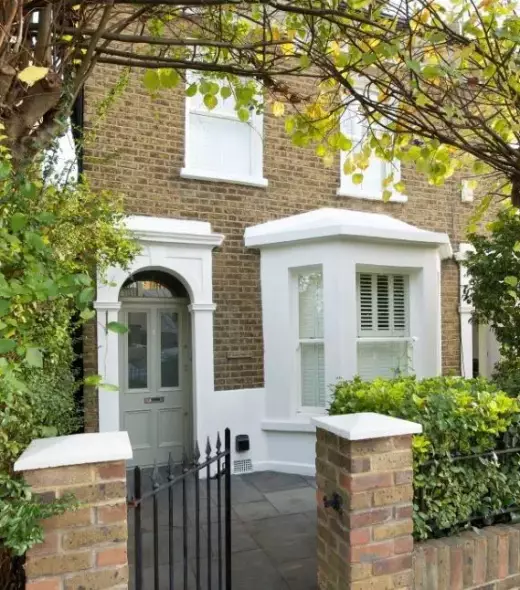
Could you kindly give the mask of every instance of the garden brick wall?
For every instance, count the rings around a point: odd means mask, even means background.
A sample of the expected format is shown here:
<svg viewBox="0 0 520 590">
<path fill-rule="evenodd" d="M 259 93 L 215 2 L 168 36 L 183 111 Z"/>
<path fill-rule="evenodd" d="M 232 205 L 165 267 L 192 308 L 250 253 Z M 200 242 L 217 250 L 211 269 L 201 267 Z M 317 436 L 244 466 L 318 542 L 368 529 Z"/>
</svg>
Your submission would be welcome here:
<svg viewBox="0 0 520 590">
<path fill-rule="evenodd" d="M 318 517 L 317 533 L 318 569 L 318 590 L 374 590 L 411 589 L 413 585 L 412 567 L 413 563 L 412 514 L 412 465 L 411 436 L 386 437 L 359 441 L 349 441 L 318 427 L 317 432 L 316 457 Z M 324 505 L 324 498 L 330 498 L 335 491 L 342 497 L 341 513 Z"/>
<path fill-rule="evenodd" d="M 414 590 L 467 590 L 471 589 L 488 590 L 512 590 L 520 588 L 520 524 L 494 526 L 474 531 L 468 531 L 456 536 L 416 544 L 414 551 Z"/>
<path fill-rule="evenodd" d="M 25 567 L 27 579 L 26 590 L 126 590 L 128 581 L 127 550 L 126 468 L 125 461 L 118 461 L 25 471 L 24 476 L 27 482 L 43 502 L 73 494 L 79 503 L 79 509 L 43 521 L 44 542 L 33 547 L 28 553 Z"/>
<path fill-rule="evenodd" d="M 265 188 L 182 179 L 179 174 L 184 158 L 184 99 L 180 90 L 169 92 L 152 101 L 142 87 L 139 74 L 134 73 L 128 87 L 101 121 L 96 114 L 96 104 L 118 80 L 119 70 L 114 66 L 100 66 L 86 88 L 86 122 L 91 130 L 85 152 L 85 169 L 93 186 L 100 189 L 111 189 L 124 194 L 126 209 L 128 213 L 210 221 L 214 231 L 226 234 L 225 242 L 214 254 L 214 299 L 217 305 L 214 328 L 215 348 L 215 389 L 253 388 L 263 386 L 263 356 L 258 252 L 245 249 L 243 243 L 244 230 L 248 226 L 322 207 L 335 207 L 385 213 L 423 228 L 449 233 L 454 250 L 463 239 L 468 216 L 473 208 L 471 203 L 461 203 L 458 181 L 449 181 L 445 187 L 432 187 L 419 175 L 408 169 L 402 172 L 408 187 L 409 202 L 404 204 L 376 202 L 336 196 L 340 178 L 339 160 L 327 170 L 312 150 L 294 147 L 286 136 L 282 120 L 267 114 L 264 119 L 264 175 L 270 184 Z M 442 270 L 443 368 L 445 372 L 459 373 L 460 361 L 458 300 L 459 288 L 457 264 L 453 261 L 445 261 Z M 95 399 L 86 402 L 92 410 L 88 420 L 92 428 L 96 426 Z M 89 330 L 87 346 L 95 347 L 95 334 Z"/>
</svg>

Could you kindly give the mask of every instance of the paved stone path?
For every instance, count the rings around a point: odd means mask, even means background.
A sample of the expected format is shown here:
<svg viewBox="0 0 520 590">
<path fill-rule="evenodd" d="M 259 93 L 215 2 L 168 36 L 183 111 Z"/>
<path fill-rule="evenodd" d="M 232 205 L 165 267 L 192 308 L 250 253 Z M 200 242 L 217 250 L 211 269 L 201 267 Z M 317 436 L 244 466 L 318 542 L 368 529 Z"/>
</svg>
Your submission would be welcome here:
<svg viewBox="0 0 520 590">
<path fill-rule="evenodd" d="M 259 472 L 246 475 L 232 477 L 232 572 L 233 590 L 316 590 L 316 504 L 314 479 L 289 474 L 270 472 Z M 201 481 L 201 534 L 201 590 L 207 590 L 207 551 L 208 528 L 211 534 L 212 590 L 218 590 L 217 563 L 218 549 L 216 523 L 218 518 L 216 484 L 214 480 L 210 483 L 210 527 L 208 527 L 206 481 Z M 168 523 L 168 493 L 158 496 L 159 518 L 159 554 L 160 590 L 169 590 Z M 153 534 L 152 501 L 148 500 L 143 505 L 142 513 L 144 582 L 144 590 L 154 590 L 153 573 Z M 175 590 L 184 590 L 184 573 L 182 544 L 183 534 L 181 489 L 176 489 L 174 496 L 174 564 Z M 188 528 L 188 590 L 196 590 L 195 577 L 195 520 L 194 495 L 188 492 L 190 503 L 187 514 Z M 132 564 L 134 552 L 133 516 L 131 508 L 129 514 L 129 547 L 130 575 L 134 576 Z M 135 587 L 131 579 L 130 590 Z"/>
</svg>

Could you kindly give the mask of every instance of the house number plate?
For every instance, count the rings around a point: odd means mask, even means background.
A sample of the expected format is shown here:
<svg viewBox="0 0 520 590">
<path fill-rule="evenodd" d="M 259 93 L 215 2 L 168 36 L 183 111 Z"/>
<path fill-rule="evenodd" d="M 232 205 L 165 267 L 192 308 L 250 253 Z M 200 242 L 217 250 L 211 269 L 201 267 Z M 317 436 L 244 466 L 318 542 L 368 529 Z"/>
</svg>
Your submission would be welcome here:
<svg viewBox="0 0 520 590">
<path fill-rule="evenodd" d="M 157 403 L 163 403 L 165 398 L 163 397 L 165 396 L 159 396 L 155 397 L 148 397 L 144 399 L 144 403 L 146 404 Z"/>
</svg>

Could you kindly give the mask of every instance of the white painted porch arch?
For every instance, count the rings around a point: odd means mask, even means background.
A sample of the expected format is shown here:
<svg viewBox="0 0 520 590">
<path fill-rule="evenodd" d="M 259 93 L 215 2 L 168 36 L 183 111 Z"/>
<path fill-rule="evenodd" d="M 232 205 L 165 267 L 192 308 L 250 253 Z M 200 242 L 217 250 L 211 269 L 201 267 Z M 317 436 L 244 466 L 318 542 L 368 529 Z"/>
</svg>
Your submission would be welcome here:
<svg viewBox="0 0 520 590">
<path fill-rule="evenodd" d="M 98 277 L 97 297 L 94 306 L 97 312 L 98 371 L 104 383 L 119 387 L 119 338 L 117 334 L 106 330 L 107 323 L 118 320 L 118 313 L 121 306 L 119 299 L 120 289 L 128 276 L 142 270 L 158 270 L 172 274 L 184 284 L 189 292 L 192 335 L 193 393 L 193 427 L 195 437 L 201 430 L 201 417 L 196 408 L 204 408 L 205 397 L 211 395 L 214 390 L 213 319 L 215 307 L 212 295 L 212 250 L 221 244 L 224 238 L 222 234 L 213 233 L 210 224 L 205 222 L 140 216 L 127 217 L 127 225 L 141 246 L 141 251 L 126 270 L 119 267 L 110 267 L 104 278 Z M 99 432 L 120 430 L 120 392 L 100 388 L 98 396 Z"/>
</svg>

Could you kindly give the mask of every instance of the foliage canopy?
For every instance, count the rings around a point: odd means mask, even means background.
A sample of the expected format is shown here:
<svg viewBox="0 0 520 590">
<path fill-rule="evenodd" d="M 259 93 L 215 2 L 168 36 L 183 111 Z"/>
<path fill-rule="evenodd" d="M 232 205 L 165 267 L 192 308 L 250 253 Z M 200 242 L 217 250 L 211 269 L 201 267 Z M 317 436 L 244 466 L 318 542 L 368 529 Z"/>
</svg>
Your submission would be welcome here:
<svg viewBox="0 0 520 590">
<path fill-rule="evenodd" d="M 216 0 L 5 0 L 0 11 L 0 115 L 16 158 L 27 157 L 58 134 L 81 88 L 98 63 L 106 63 L 125 68 L 145 68 L 144 84 L 153 92 L 183 83 L 187 69 L 202 73 L 200 84 L 187 84 L 187 93 L 202 92 L 206 106 L 213 109 L 220 98 L 234 92 L 240 116 L 247 119 L 247 106 L 259 104 L 253 85 L 243 81 L 251 78 L 271 97 L 273 113 L 286 117 L 286 131 L 299 146 L 312 144 L 327 163 L 334 151 L 349 151 L 345 169 L 361 180 L 371 154 L 412 163 L 436 185 L 461 169 L 471 180 L 485 179 L 486 199 L 511 195 L 515 204 L 520 204 L 520 98 L 519 58 L 520 22 L 516 0 L 489 1 L 455 0 L 449 3 L 435 0 L 277 0 L 252 1 Z M 354 104 L 367 119 L 365 139 L 358 146 L 339 132 L 338 121 L 344 111 Z M 385 197 L 405 188 L 389 175 Z M 311 83 L 302 86 L 300 77 Z"/>
</svg>

